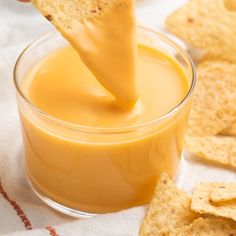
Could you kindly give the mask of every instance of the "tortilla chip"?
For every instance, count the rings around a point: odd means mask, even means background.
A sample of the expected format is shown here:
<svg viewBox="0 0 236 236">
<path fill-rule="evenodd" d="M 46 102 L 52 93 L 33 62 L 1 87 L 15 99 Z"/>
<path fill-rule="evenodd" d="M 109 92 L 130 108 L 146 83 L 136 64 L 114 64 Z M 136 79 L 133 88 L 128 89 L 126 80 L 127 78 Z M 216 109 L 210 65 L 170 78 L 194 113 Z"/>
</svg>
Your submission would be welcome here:
<svg viewBox="0 0 236 236">
<path fill-rule="evenodd" d="M 217 137 L 211 136 L 213 137 L 187 137 L 185 141 L 185 145 L 187 150 L 194 153 L 198 159 L 208 163 L 236 170 L 236 138 L 230 137 L 225 137 L 215 136 Z"/>
<path fill-rule="evenodd" d="M 236 14 L 232 11 L 224 4 L 224 0 L 190 0 L 182 7 L 176 11 L 168 17 L 166 23 L 168 30 L 182 39 L 188 43 L 192 46 L 196 47 L 205 51 L 209 58 L 214 58 L 228 60 L 236 63 L 236 46 L 235 42 L 236 34 Z"/>
<path fill-rule="evenodd" d="M 192 210 L 201 214 L 208 214 L 232 219 L 232 220 L 236 221 L 236 203 L 226 203 L 218 205 L 213 204 L 210 200 L 209 197 L 212 188 L 216 187 L 220 184 L 218 183 L 200 183 L 194 189 L 192 198 L 191 207 Z"/>
<path fill-rule="evenodd" d="M 123 108 L 129 108 L 134 105 L 137 99 L 136 70 L 136 56 L 137 52 L 136 41 L 136 24 L 134 16 L 134 8 L 135 0 L 84 0 L 32 0 L 32 2 L 43 15 L 52 22 L 59 31 L 75 49 L 79 54 L 84 63 L 90 70 L 103 87 L 113 94 L 116 99 L 116 104 Z M 117 72 L 111 75 L 110 68 Z M 111 19 L 114 23 L 112 25 Z"/>
<path fill-rule="evenodd" d="M 59 31 L 63 31 L 66 29 L 70 29 L 75 26 L 79 23 L 85 23 L 88 21 L 93 21 L 97 17 L 101 15 L 105 12 L 110 10 L 111 8 L 119 6 L 124 3 L 124 0 L 108 0 L 110 1 L 102 0 L 92 0 L 88 1 L 84 0 L 72 0 L 68 1 L 64 0 L 53 0 L 55 1 L 47 0 L 31 0 L 32 2 L 43 15 L 57 27 Z"/>
<path fill-rule="evenodd" d="M 167 174 L 163 174 L 160 179 L 158 183 L 152 200 L 146 217 L 141 227 L 140 236 L 166 235 L 175 230 L 176 228 L 186 226 L 184 225 L 189 225 L 192 221 L 198 217 L 198 214 L 194 213 L 190 208 L 191 199 L 188 194 L 176 188 L 174 184 L 169 178 Z"/>
<path fill-rule="evenodd" d="M 193 96 L 193 102 L 192 109 L 189 120 L 189 127 L 187 133 L 190 136 L 207 136 L 216 135 L 230 125 L 236 118 L 236 65 L 225 61 L 205 61 L 198 66 L 197 70 L 198 78 L 194 95 Z"/>
<path fill-rule="evenodd" d="M 220 183 L 216 186 L 214 186 L 210 192 L 209 199 L 213 204 L 218 203 L 223 204 L 230 201 L 236 200 L 236 183 Z"/>
<path fill-rule="evenodd" d="M 231 125 L 221 132 L 220 134 L 228 136 L 236 136 L 236 121 L 234 121 Z"/>
<path fill-rule="evenodd" d="M 170 234 L 170 236 L 236 236 L 236 224 L 234 221 L 218 217 L 215 217 L 211 218 L 201 218 L 194 220 L 192 224 L 176 230 L 174 233 Z"/>
</svg>

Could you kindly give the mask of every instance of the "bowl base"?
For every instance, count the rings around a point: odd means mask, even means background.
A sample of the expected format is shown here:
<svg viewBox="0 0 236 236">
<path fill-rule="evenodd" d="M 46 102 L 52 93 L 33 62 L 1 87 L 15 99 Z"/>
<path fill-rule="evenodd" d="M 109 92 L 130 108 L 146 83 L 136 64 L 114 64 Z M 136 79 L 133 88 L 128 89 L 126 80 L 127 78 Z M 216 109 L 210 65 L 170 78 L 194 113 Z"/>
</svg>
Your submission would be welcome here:
<svg viewBox="0 0 236 236">
<path fill-rule="evenodd" d="M 97 215 L 99 214 L 85 212 L 73 209 L 74 208 L 67 207 L 47 197 L 43 194 L 35 187 L 34 186 L 28 177 L 26 176 L 27 181 L 34 193 L 45 203 L 49 206 L 57 211 L 58 211 L 64 214 L 74 217 L 83 219 L 84 218 L 89 218 Z"/>
</svg>

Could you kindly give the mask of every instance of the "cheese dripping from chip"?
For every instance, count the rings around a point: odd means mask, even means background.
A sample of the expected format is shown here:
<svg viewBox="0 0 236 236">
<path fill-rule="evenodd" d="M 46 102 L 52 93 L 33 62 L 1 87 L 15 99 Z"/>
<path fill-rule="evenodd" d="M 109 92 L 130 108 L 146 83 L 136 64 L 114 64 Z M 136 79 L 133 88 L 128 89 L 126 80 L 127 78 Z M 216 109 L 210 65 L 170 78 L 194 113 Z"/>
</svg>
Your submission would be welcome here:
<svg viewBox="0 0 236 236">
<path fill-rule="evenodd" d="M 134 0 L 93 0 L 89 1 L 81 0 L 71 0 L 73 1 L 57 0 L 53 1 L 47 0 L 32 0 L 33 4 L 41 11 L 43 15 L 53 23 L 62 34 L 79 53 L 81 58 L 103 87 L 113 94 L 119 107 L 127 109 L 132 107 L 135 103 L 137 99 L 136 76 L 136 59 L 137 49 L 135 28 L 134 5 Z"/>
</svg>

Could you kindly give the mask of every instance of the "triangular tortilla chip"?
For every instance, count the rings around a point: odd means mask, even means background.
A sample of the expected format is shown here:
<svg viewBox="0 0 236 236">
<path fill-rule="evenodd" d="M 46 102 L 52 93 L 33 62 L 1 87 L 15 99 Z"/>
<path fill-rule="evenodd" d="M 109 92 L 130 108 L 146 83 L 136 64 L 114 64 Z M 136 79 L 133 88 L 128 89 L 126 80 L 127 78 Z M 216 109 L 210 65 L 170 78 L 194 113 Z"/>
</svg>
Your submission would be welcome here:
<svg viewBox="0 0 236 236">
<path fill-rule="evenodd" d="M 103 0 L 69 0 L 32 0 L 33 4 L 37 7 L 46 18 L 52 22 L 61 33 L 79 53 L 84 62 L 103 86 L 116 97 L 118 104 L 123 107 L 128 107 L 133 105 L 137 99 L 136 82 L 136 56 L 137 50 L 134 11 L 135 0 L 113 0 L 109 1 Z"/>
<path fill-rule="evenodd" d="M 207 53 L 209 58 L 219 58 L 236 62 L 236 46 L 235 42 L 236 34 L 236 15 L 235 11 L 229 10 L 228 7 L 232 9 L 231 2 L 225 5 L 224 0 L 189 0 L 184 6 L 180 8 L 168 17 L 166 24 L 169 31 L 176 35 L 184 40 L 192 46 L 202 49 Z"/>
<path fill-rule="evenodd" d="M 152 200 L 146 217 L 141 227 L 140 236 L 168 235 L 170 232 L 175 231 L 176 228 L 185 226 L 189 224 L 198 217 L 198 214 L 194 213 L 190 208 L 191 199 L 188 194 L 178 189 L 165 173 L 163 174 L 160 179 L 158 183 Z"/>
<path fill-rule="evenodd" d="M 185 145 L 187 150 L 194 153 L 198 159 L 208 163 L 236 170 L 236 138 L 228 137 L 213 136 L 211 137 L 191 137 L 193 138 L 188 137 L 186 138 Z"/>
<path fill-rule="evenodd" d="M 236 202 L 232 202 L 221 204 L 215 204 L 211 202 L 209 196 L 213 188 L 219 186 L 220 183 L 201 183 L 197 185 L 193 191 L 192 201 L 191 204 L 191 208 L 192 210 L 201 214 L 208 214 L 216 216 L 228 218 L 233 220 L 236 221 Z"/>
<path fill-rule="evenodd" d="M 216 135 L 227 127 L 235 120 L 236 116 L 236 64 L 231 63 L 224 61 L 205 61 L 197 66 L 197 75 L 198 75 L 195 92 L 194 91 L 192 109 L 190 114 L 189 123 L 189 127 L 187 132 L 189 136 L 207 136 Z"/>
</svg>

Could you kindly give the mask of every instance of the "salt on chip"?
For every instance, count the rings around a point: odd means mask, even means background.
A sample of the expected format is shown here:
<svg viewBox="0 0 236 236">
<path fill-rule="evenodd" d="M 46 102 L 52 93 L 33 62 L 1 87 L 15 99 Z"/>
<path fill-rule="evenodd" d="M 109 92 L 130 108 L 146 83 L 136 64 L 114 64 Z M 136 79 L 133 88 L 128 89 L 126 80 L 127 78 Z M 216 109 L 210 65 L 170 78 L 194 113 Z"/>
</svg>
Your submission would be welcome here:
<svg viewBox="0 0 236 236">
<path fill-rule="evenodd" d="M 188 226 L 186 226 L 177 230 L 168 236 L 236 236 L 236 224 L 235 222 L 231 220 L 218 217 L 214 217 L 212 218 L 200 218 L 193 221 L 193 223 Z"/>
<path fill-rule="evenodd" d="M 215 204 L 216 203 L 225 204 L 223 203 L 231 201 L 236 200 L 236 183 L 219 183 L 219 184 L 212 188 L 212 189 L 210 192 L 209 198 L 211 202 Z"/>
<path fill-rule="evenodd" d="M 199 64 L 197 71 L 198 77 L 195 90 L 193 97 L 193 103 L 191 112 L 189 120 L 189 127 L 187 133 L 190 136 L 207 136 L 216 135 L 227 127 L 235 120 L 236 116 L 236 64 L 231 63 L 224 61 L 216 61 L 205 61 Z"/>
<path fill-rule="evenodd" d="M 194 213 L 190 208 L 191 199 L 188 194 L 178 189 L 174 184 L 169 178 L 167 174 L 163 174 L 160 179 L 158 183 L 152 200 L 146 217 L 143 222 L 140 232 L 140 236 L 166 235 L 175 230 L 176 228 L 186 226 L 184 225 L 189 225 L 192 221 L 198 217 L 198 214 Z"/>
<path fill-rule="evenodd" d="M 176 35 L 188 43 L 192 46 L 202 49 L 206 52 L 209 58 L 214 58 L 228 60 L 236 63 L 236 46 L 235 42 L 236 34 L 236 13 L 233 11 L 228 9 L 228 2 L 226 5 L 224 0 L 189 0 L 184 6 L 180 8 L 168 17 L 166 23 L 168 30 L 172 33 Z"/>
<path fill-rule="evenodd" d="M 236 204 L 235 202 L 231 203 L 226 203 L 218 205 L 219 204 L 216 205 L 211 202 L 209 198 L 209 195 L 212 189 L 219 185 L 218 183 L 201 183 L 197 185 L 193 191 L 192 201 L 191 204 L 191 208 L 192 210 L 201 214 L 207 214 L 222 217 L 228 218 L 233 220 L 236 221 Z"/>
<path fill-rule="evenodd" d="M 187 150 L 195 154 L 196 158 L 203 161 L 209 163 L 207 164 L 212 164 L 236 170 L 236 138 L 230 137 L 211 136 L 213 137 L 187 137 L 185 141 L 185 145 Z"/>
</svg>

